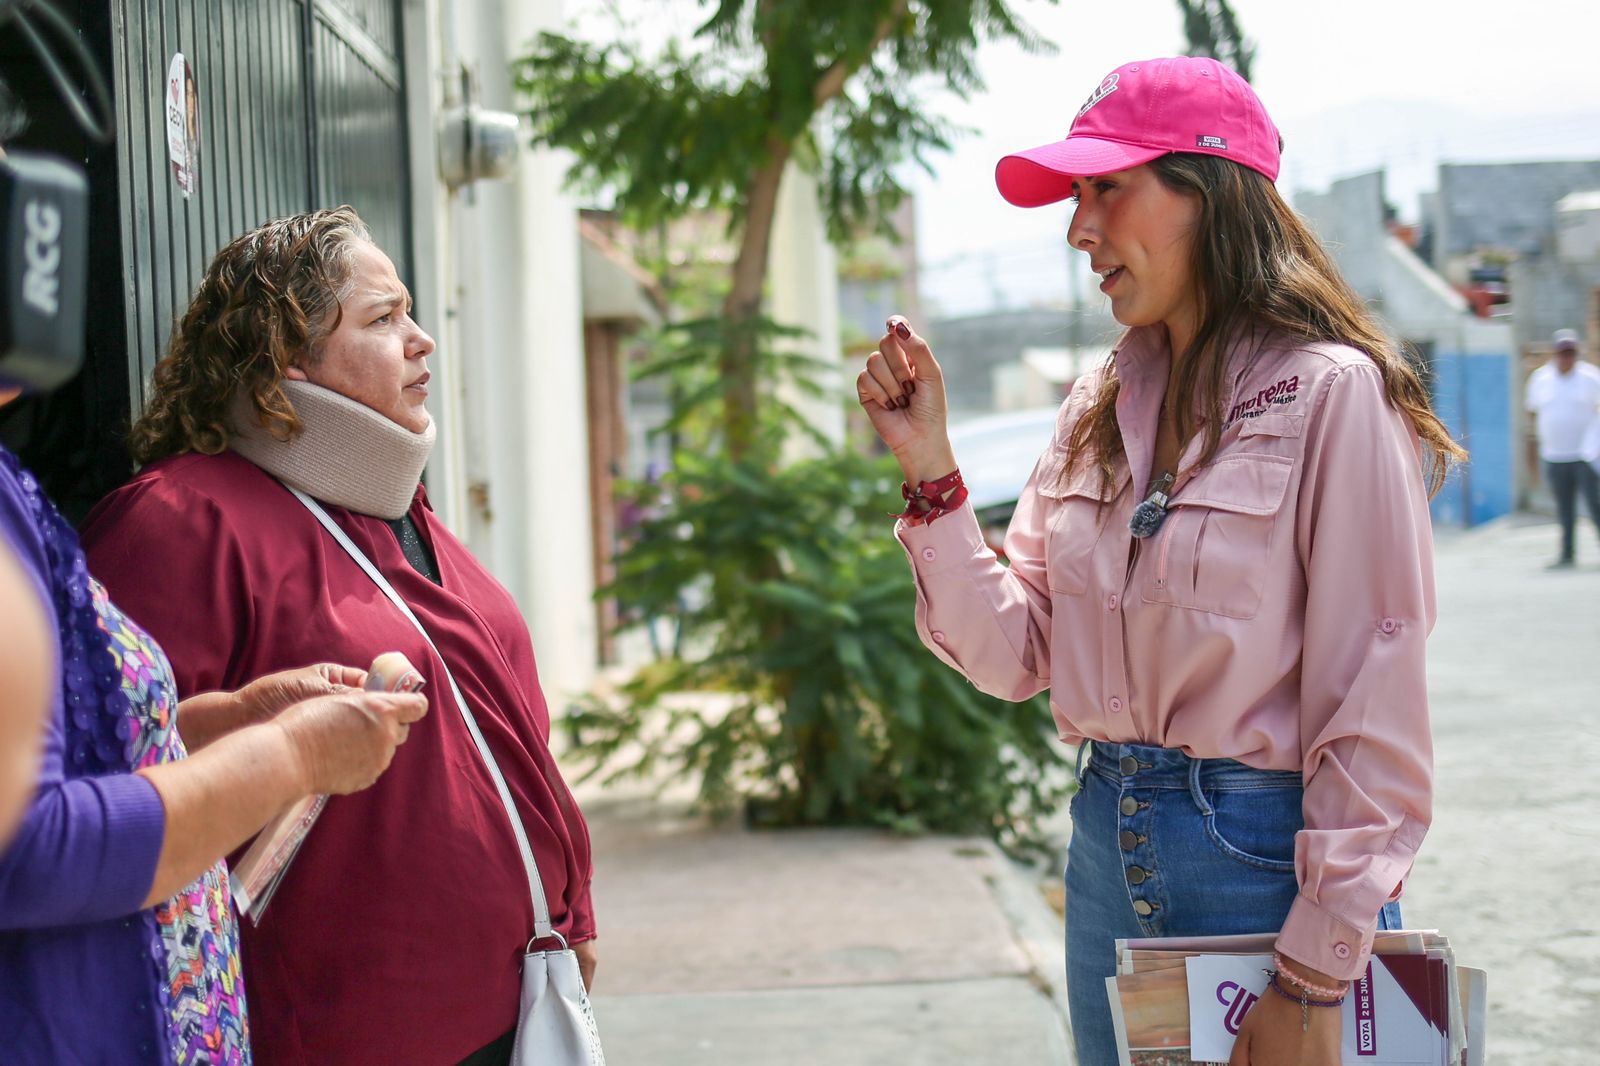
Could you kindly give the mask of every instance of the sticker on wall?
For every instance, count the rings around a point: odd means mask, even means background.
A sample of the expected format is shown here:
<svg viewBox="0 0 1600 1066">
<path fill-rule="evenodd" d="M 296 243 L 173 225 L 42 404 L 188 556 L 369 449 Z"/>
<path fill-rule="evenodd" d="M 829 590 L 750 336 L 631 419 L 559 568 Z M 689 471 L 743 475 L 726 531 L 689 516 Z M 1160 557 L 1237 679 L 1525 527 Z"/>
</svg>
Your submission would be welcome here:
<svg viewBox="0 0 1600 1066">
<path fill-rule="evenodd" d="M 175 53 L 169 65 L 165 94 L 167 142 L 174 179 L 186 199 L 198 188 L 199 144 L 198 95 L 192 67 L 182 53 Z"/>
</svg>

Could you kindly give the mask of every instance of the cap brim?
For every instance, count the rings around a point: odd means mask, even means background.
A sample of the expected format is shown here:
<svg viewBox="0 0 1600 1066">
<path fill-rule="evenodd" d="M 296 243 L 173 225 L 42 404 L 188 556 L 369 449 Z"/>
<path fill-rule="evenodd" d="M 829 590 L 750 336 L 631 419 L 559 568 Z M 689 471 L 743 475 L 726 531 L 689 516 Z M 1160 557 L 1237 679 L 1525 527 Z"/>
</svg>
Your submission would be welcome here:
<svg viewBox="0 0 1600 1066">
<path fill-rule="evenodd" d="M 1018 207 L 1037 207 L 1057 202 L 1070 196 L 1072 181 L 1078 177 L 1111 173 L 1143 164 L 1169 153 L 1168 149 L 1135 145 L 1089 137 L 1073 137 L 1003 157 L 996 166 L 996 183 L 1003 198 Z"/>
</svg>

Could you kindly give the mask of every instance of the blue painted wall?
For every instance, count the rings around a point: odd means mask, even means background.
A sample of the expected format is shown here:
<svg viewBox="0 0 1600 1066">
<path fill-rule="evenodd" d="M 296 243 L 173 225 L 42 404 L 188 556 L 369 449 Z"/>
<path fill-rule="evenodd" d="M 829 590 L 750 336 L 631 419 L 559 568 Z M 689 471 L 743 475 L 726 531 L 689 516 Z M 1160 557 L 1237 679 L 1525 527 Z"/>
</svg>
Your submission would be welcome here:
<svg viewBox="0 0 1600 1066">
<path fill-rule="evenodd" d="M 1431 505 L 1436 523 L 1466 526 L 1477 525 L 1513 510 L 1513 430 L 1511 419 L 1512 360 L 1508 354 L 1475 354 L 1435 353 L 1433 360 L 1433 399 L 1436 411 L 1456 438 L 1469 450 L 1470 461 L 1455 471 Z"/>
</svg>

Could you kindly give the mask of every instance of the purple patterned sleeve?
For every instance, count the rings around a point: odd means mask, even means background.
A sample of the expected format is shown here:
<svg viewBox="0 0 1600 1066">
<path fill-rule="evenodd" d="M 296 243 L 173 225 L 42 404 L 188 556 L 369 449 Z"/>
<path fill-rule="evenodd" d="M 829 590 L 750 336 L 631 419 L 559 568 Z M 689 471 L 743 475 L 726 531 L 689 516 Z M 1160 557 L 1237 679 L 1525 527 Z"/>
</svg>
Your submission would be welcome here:
<svg viewBox="0 0 1600 1066">
<path fill-rule="evenodd" d="M 33 928 L 115 917 L 138 910 L 152 882 L 164 835 L 164 811 L 155 788 L 142 778 L 125 773 L 67 779 L 64 758 L 66 723 L 64 706 L 58 697 L 47 724 L 37 792 L 12 841 L 0 858 L 0 929 Z M 19 562 L 44 592 L 50 587 L 44 537 L 26 501 L 24 487 L 9 464 L 0 464 L 0 527 L 16 549 Z M 42 597 L 53 624 L 57 618 L 47 594 Z"/>
</svg>

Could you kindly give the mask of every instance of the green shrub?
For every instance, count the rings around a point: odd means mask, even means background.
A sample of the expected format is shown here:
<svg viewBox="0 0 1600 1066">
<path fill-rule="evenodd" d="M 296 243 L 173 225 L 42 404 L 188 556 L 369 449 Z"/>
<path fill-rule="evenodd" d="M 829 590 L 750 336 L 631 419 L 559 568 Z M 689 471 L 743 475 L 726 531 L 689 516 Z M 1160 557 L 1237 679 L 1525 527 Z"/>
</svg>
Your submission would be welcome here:
<svg viewBox="0 0 1600 1066">
<path fill-rule="evenodd" d="M 574 711 L 580 756 L 592 762 L 587 775 L 698 778 L 702 803 L 722 814 L 744 802 L 753 822 L 776 825 L 881 825 L 903 830 L 990 834 L 1013 850 L 1031 846 L 1036 817 L 1058 804 L 1071 788 L 1044 695 L 1016 704 L 985 696 L 923 647 L 915 631 L 913 573 L 886 514 L 898 500 L 899 470 L 889 457 L 869 457 L 817 442 L 815 457 L 780 465 L 773 459 L 783 426 L 762 438 L 775 444 L 756 458 L 731 459 L 695 415 L 696 406 L 716 403 L 720 394 L 693 350 L 715 342 L 716 323 L 700 322 L 674 330 L 667 354 L 650 372 L 678 374 L 679 394 L 700 399 L 681 408 L 674 426 L 681 434 L 672 469 L 649 492 L 649 513 L 619 557 L 617 581 L 599 594 L 613 596 L 635 626 L 652 615 L 676 623 L 681 652 L 640 669 L 612 698 L 589 697 Z M 767 358 L 794 371 L 796 359 L 768 353 Z M 714 700 L 674 699 L 682 693 L 721 694 Z"/>
</svg>

